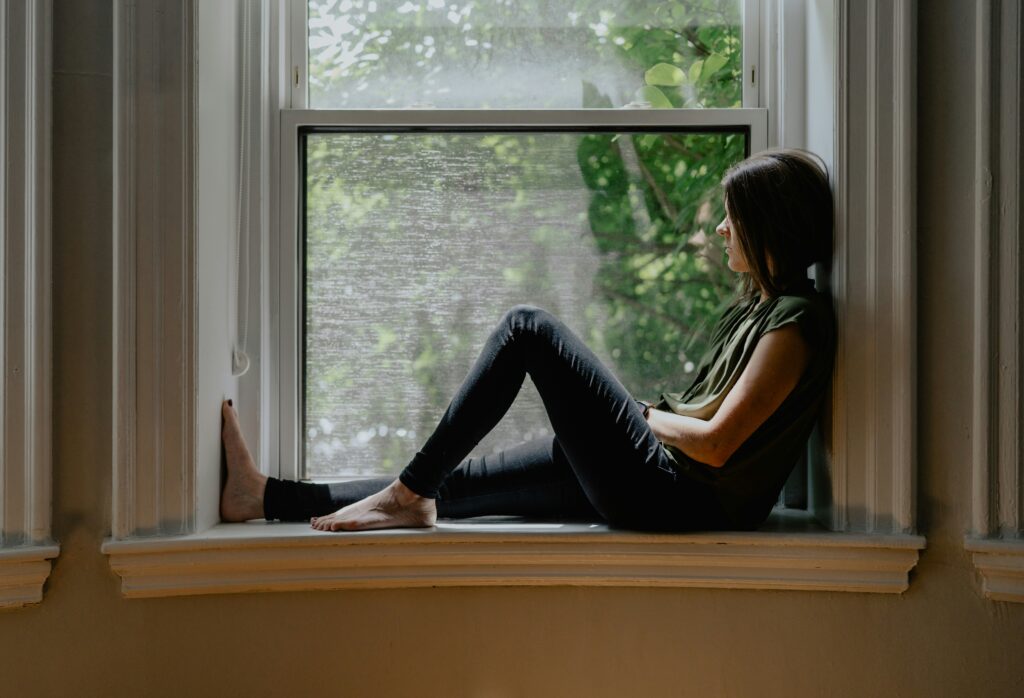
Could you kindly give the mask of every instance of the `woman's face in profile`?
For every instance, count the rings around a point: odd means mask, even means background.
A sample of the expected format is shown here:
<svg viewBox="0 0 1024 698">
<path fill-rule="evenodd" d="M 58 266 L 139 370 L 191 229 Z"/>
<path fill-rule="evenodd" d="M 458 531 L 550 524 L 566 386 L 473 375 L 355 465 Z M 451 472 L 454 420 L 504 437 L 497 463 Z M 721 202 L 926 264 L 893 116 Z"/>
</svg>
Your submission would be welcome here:
<svg viewBox="0 0 1024 698">
<path fill-rule="evenodd" d="M 739 273 L 749 272 L 750 270 L 746 260 L 735 236 L 732 221 L 727 211 L 726 216 L 716 228 L 716 232 L 724 238 L 726 250 L 728 258 L 728 266 L 730 270 Z"/>
</svg>

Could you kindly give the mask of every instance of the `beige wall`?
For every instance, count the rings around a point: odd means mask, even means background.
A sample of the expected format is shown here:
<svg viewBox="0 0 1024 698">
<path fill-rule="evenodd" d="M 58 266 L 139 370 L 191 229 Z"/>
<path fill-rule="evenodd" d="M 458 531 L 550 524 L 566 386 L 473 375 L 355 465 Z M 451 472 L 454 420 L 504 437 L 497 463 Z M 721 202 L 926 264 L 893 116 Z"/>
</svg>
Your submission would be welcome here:
<svg viewBox="0 0 1024 698">
<path fill-rule="evenodd" d="M 929 542 L 903 596 L 807 592 L 670 589 L 459 589 L 269 594 L 126 601 L 98 546 L 109 529 L 111 412 L 111 18 L 108 0 L 56 0 L 55 5 L 54 145 L 55 455 L 54 531 L 62 546 L 41 605 L 0 614 L 0 695 L 347 695 L 400 695 L 1001 696 L 1024 696 L 1024 605 L 984 601 L 961 539 L 969 521 L 970 372 L 962 360 L 971 353 L 971 299 L 972 151 L 973 2 L 922 1 L 919 24 L 919 182 L 920 406 L 919 523 Z"/>
</svg>

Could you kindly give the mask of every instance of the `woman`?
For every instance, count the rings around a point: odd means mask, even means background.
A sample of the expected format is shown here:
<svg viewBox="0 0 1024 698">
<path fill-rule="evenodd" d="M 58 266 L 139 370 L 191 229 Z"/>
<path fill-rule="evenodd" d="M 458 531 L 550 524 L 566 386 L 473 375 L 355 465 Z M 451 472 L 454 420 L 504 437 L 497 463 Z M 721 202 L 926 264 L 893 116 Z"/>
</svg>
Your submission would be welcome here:
<svg viewBox="0 0 1024 698">
<path fill-rule="evenodd" d="M 258 518 L 311 521 L 313 528 L 325 531 L 432 526 L 436 518 L 512 514 L 550 518 L 604 519 L 614 526 L 647 530 L 754 529 L 765 520 L 805 446 L 830 381 L 836 339 L 830 297 L 816 292 L 807 275 L 808 266 L 831 259 L 833 214 L 832 196 L 824 170 L 803 151 L 781 150 L 756 155 L 730 168 L 723 181 L 726 216 L 715 231 L 725 239 L 729 269 L 743 276 L 744 293 L 716 323 L 709 348 L 690 387 L 682 393 L 664 393 L 655 406 L 634 398 L 572 331 L 545 310 L 529 306 L 513 306 L 495 328 L 436 429 L 397 479 L 379 478 L 331 484 L 298 483 L 261 476 L 249 455 L 230 401 L 223 406 L 223 436 L 228 468 L 220 509 L 225 522 Z M 543 400 L 555 434 L 487 456 L 467 458 L 467 454 L 495 426 L 513 402 L 528 373 Z"/>
</svg>

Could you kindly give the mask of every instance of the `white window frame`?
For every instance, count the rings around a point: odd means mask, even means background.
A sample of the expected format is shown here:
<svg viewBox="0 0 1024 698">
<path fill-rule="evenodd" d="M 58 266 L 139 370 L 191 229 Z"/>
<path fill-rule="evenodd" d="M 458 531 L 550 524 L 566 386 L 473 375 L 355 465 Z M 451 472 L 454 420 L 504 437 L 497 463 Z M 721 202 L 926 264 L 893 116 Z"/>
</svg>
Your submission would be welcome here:
<svg viewBox="0 0 1024 698">
<path fill-rule="evenodd" d="M 914 385 L 913 140 L 915 2 L 808 0 L 806 14 L 786 13 L 798 0 L 762 0 L 761 26 L 783 26 L 789 36 L 800 34 L 793 22 L 807 24 L 806 36 L 827 45 L 827 59 L 789 70 L 784 46 L 761 39 L 758 52 L 769 59 L 757 89 L 784 84 L 766 106 L 771 114 L 780 95 L 805 117 L 800 143 L 787 122 L 769 122 L 768 144 L 805 145 L 825 156 L 834 176 L 837 205 L 837 254 L 830 280 L 838 310 L 840 337 L 829 433 L 824 435 L 828 460 L 812 465 L 811 498 L 813 513 L 826 529 L 793 511 L 769 520 L 768 525 L 754 533 L 645 534 L 610 531 L 604 526 L 443 524 L 433 531 L 391 531 L 323 536 L 300 524 L 255 525 L 213 524 L 218 490 L 215 435 L 196 436 L 216 414 L 217 387 L 192 380 L 214 360 L 198 350 L 202 337 L 186 342 L 181 374 L 166 376 L 155 395 L 131 390 L 136 380 L 158 368 L 130 322 L 116 327 L 118 353 L 137 374 L 115 367 L 117 416 L 115 482 L 132 486 L 115 489 L 113 537 L 103 546 L 129 597 L 241 591 L 459 585 L 605 585 L 686 586 L 902 592 L 925 540 L 914 532 Z M 194 4 L 174 13 L 177 0 L 151 0 L 135 9 L 153 12 L 165 3 L 164 32 L 179 24 L 184 43 L 132 41 L 143 30 L 132 16 L 133 0 L 119 0 L 115 7 L 115 108 L 126 117 L 116 119 L 115 181 L 135 189 L 115 196 L 117 219 L 115 300 L 122 311 L 134 301 L 121 282 L 130 279 L 136 292 L 154 277 L 205 281 L 189 255 L 139 260 L 133 256 L 132 202 L 167 192 L 130 176 L 133 149 L 147 124 L 131 120 L 130 105 L 149 64 L 177 62 L 183 75 L 194 69 Z M 286 0 L 259 0 L 262 73 L 260 97 L 247 105 L 270 134 L 280 134 L 291 97 Z M 241 395 L 250 381 L 265 418 L 270 397 L 268 369 L 279 360 L 269 322 L 280 309 L 264 302 L 256 369 L 235 384 Z M 266 230 L 281 218 L 282 199 L 268 181 L 277 176 L 280 144 L 274 136 L 258 143 L 262 173 L 247 184 L 266 192 L 260 242 L 267 251 Z M 186 337 L 204 329 L 192 314 L 200 295 L 186 282 L 183 303 L 163 305 L 158 322 Z M 163 126 L 186 155 L 195 153 L 191 135 L 199 119 L 191 79 L 175 83 L 187 107 L 183 128 Z M 131 400 L 154 401 L 180 398 L 191 421 L 141 422 Z M 163 458 L 158 445 L 138 442 L 139 427 L 176 429 L 186 457 Z M 155 490 L 174 506 L 154 530 L 138 523 L 154 520 L 152 509 L 138 494 Z M 181 236 L 188 251 L 203 223 L 192 207 L 184 218 L 198 225 L 167 227 L 160 235 Z M 827 89 L 808 82 L 804 93 L 818 102 L 800 105 L 788 83 L 816 71 L 826 79 Z M 194 164 L 185 157 L 161 177 L 166 184 L 196 182 Z M 262 467 L 278 448 L 266 443 L 268 429 L 263 424 L 260 441 Z M 262 294 L 268 293 L 269 269 L 262 268 Z"/>
<path fill-rule="evenodd" d="M 50 222 L 51 54 L 52 8 L 49 0 L 0 4 L 0 377 L 0 517 L 0 609 L 42 601 L 43 585 L 60 548 L 51 538 L 51 367 Z"/>
</svg>

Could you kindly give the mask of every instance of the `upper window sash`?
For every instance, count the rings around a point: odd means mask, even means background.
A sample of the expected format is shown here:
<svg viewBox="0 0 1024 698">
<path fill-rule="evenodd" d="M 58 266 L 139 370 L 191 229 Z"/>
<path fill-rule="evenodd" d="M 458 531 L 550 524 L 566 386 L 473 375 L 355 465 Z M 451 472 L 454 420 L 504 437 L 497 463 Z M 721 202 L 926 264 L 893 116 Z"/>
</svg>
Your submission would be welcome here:
<svg viewBox="0 0 1024 698">
<path fill-rule="evenodd" d="M 284 45 L 282 54 L 287 62 L 287 108 L 302 110 L 310 108 L 309 93 L 309 53 L 308 0 L 282 0 L 287 4 L 281 18 L 284 24 Z M 761 86 L 762 74 L 763 15 L 762 0 L 740 0 L 742 45 L 741 72 L 742 108 L 754 108 L 762 106 Z"/>
</svg>

